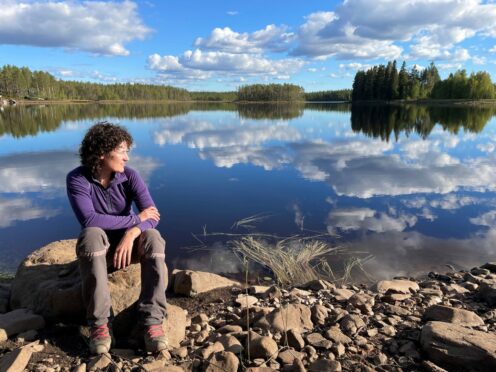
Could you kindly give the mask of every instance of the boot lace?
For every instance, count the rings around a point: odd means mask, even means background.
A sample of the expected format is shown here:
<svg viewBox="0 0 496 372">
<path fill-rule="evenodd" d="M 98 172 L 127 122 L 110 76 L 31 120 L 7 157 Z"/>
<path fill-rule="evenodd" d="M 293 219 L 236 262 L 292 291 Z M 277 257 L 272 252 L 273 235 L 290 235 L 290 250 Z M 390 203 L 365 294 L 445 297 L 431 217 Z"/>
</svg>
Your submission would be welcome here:
<svg viewBox="0 0 496 372">
<path fill-rule="evenodd" d="M 162 325 L 152 325 L 148 327 L 147 332 L 148 335 L 151 339 L 164 336 Z"/>
<path fill-rule="evenodd" d="M 92 327 L 91 332 L 91 338 L 96 340 L 97 339 L 108 338 L 110 337 L 108 325 L 106 324 L 102 324 L 104 325 L 96 326 Z"/>
</svg>

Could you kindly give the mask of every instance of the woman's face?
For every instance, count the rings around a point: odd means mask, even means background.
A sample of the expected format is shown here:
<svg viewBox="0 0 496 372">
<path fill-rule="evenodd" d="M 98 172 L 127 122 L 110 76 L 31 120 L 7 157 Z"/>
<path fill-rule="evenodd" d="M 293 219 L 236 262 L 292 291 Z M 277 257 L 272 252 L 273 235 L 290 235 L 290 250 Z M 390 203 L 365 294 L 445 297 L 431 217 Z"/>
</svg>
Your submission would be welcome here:
<svg viewBox="0 0 496 372">
<path fill-rule="evenodd" d="M 124 140 L 120 145 L 109 153 L 101 157 L 102 161 L 102 170 L 105 171 L 117 172 L 121 173 L 124 172 L 124 167 L 129 158 L 128 154 L 129 150 L 127 143 Z"/>
</svg>

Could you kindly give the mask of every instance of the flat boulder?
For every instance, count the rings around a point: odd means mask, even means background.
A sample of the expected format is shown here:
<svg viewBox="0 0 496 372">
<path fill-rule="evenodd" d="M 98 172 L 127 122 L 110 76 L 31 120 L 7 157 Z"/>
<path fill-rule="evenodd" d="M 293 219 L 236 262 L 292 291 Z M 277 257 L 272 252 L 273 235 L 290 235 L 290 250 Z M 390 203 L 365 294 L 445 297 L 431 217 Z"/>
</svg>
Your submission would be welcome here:
<svg viewBox="0 0 496 372">
<path fill-rule="evenodd" d="M 422 328 L 420 340 L 421 346 L 423 350 L 432 361 L 440 366 L 449 370 L 476 371 L 496 371 L 496 335 L 493 333 L 489 333 L 478 331 L 456 324 L 434 321 L 430 321 Z"/>
<path fill-rule="evenodd" d="M 439 321 L 458 324 L 468 326 L 477 326 L 484 325 L 484 322 L 478 315 L 471 311 L 440 305 L 433 305 L 428 308 L 425 312 L 423 316 L 424 321 Z"/>
<path fill-rule="evenodd" d="M 239 283 L 216 274 L 206 272 L 187 270 L 174 270 L 172 274 L 172 285 L 174 293 L 186 296 L 193 297 L 200 293 L 208 292 L 208 291 L 219 288 L 235 286 L 239 285 Z"/>
</svg>

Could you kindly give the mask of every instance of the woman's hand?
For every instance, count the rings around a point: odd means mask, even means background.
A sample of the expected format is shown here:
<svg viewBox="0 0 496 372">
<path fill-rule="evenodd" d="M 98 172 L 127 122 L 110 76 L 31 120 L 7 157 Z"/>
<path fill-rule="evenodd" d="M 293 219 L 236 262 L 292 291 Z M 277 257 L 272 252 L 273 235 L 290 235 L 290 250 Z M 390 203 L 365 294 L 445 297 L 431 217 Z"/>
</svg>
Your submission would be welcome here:
<svg viewBox="0 0 496 372">
<path fill-rule="evenodd" d="M 140 235 L 141 231 L 137 228 L 133 227 L 125 233 L 115 250 L 113 263 L 115 268 L 118 269 L 124 268 L 130 265 L 132 256 L 133 245 L 136 238 Z"/>
<path fill-rule="evenodd" d="M 159 212 L 156 207 L 152 206 L 145 209 L 138 214 L 138 218 L 139 217 L 141 222 L 151 219 L 157 222 L 159 222 L 160 218 L 160 216 Z"/>
</svg>

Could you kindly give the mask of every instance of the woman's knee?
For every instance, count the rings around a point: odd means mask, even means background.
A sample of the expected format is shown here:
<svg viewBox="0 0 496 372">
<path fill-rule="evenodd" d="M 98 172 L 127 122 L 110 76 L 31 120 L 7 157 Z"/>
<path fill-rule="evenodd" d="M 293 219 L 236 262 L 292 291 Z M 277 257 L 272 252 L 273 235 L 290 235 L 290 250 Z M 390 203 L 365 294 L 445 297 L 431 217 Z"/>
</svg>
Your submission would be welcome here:
<svg viewBox="0 0 496 372">
<path fill-rule="evenodd" d="M 144 255 L 146 256 L 161 257 L 165 257 L 165 250 L 166 244 L 165 240 L 161 235 L 159 231 L 155 229 L 147 229 L 141 233 L 142 235 L 142 242 L 144 250 Z"/>
<path fill-rule="evenodd" d="M 109 247 L 109 241 L 107 236 L 104 230 L 98 227 L 87 227 L 82 230 L 79 236 L 76 247 L 76 251 L 78 256 L 94 256 L 105 255 Z"/>
</svg>

